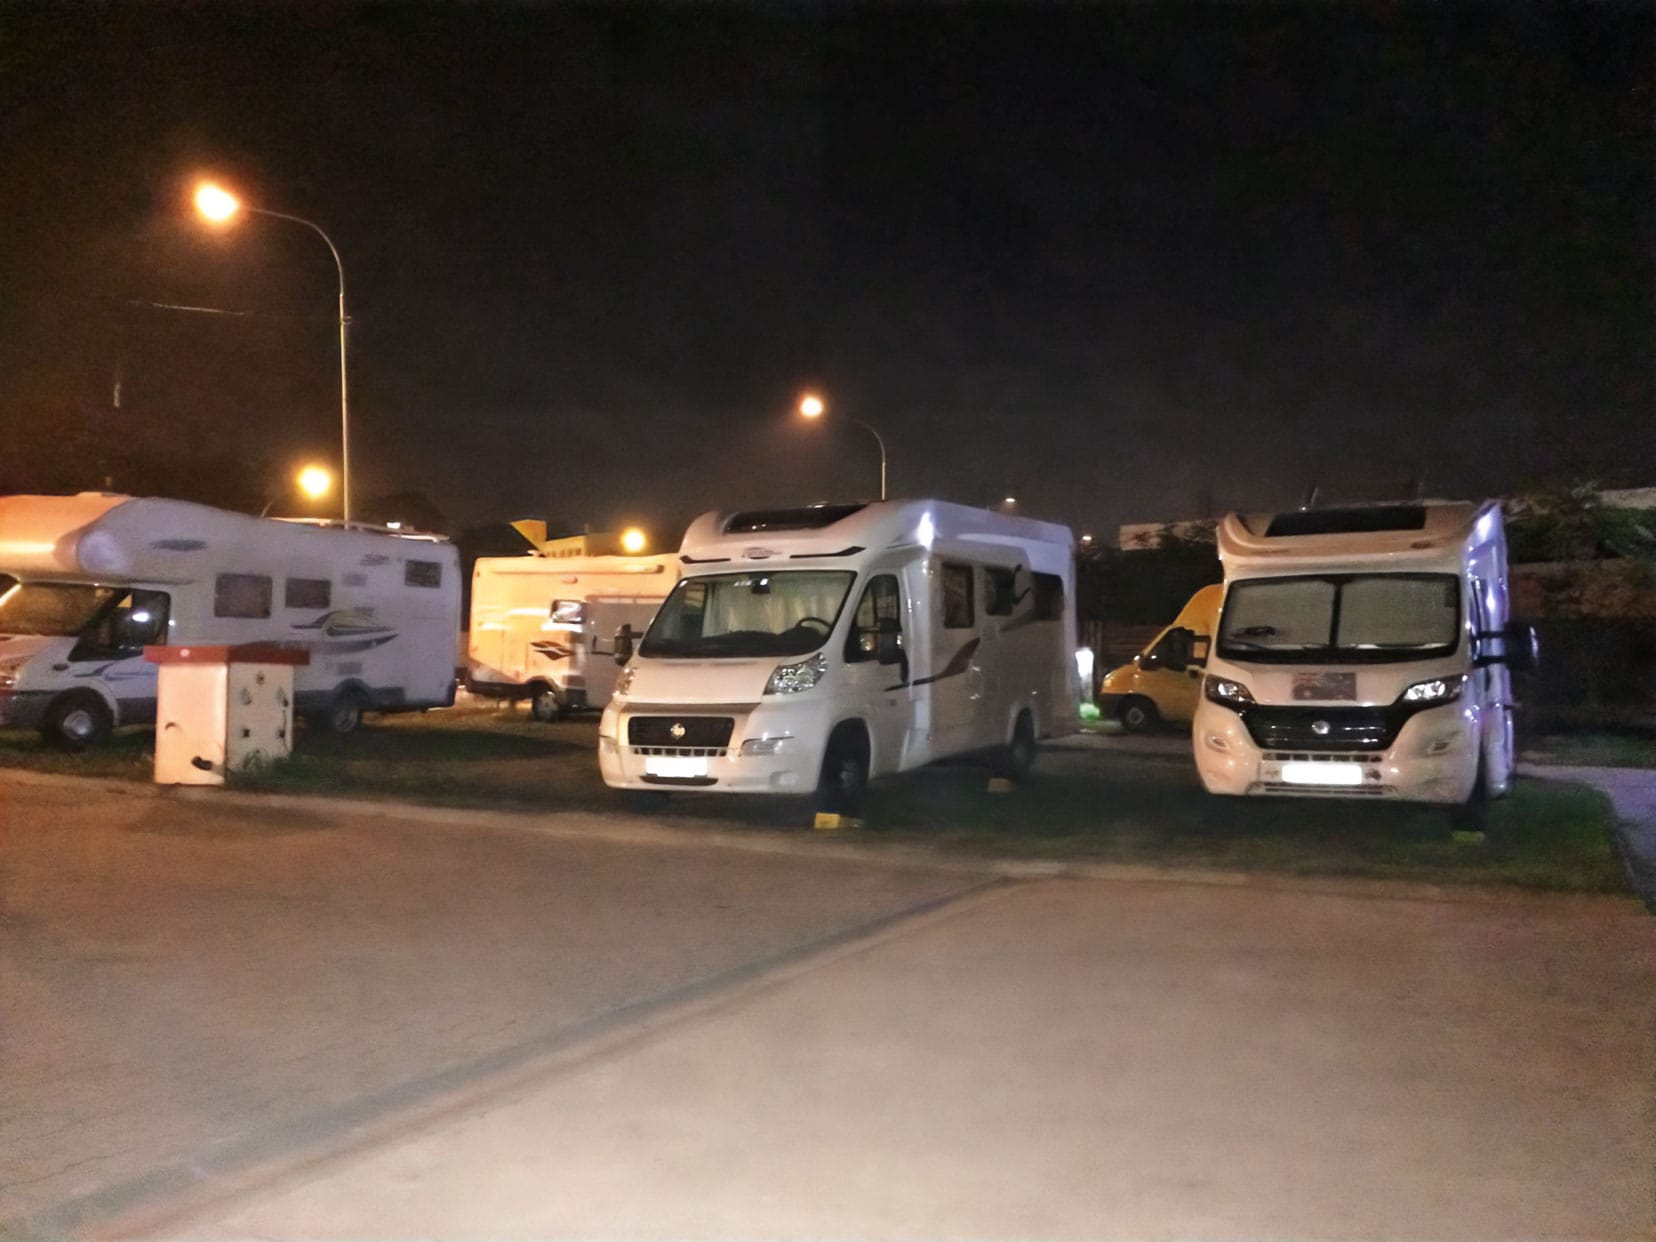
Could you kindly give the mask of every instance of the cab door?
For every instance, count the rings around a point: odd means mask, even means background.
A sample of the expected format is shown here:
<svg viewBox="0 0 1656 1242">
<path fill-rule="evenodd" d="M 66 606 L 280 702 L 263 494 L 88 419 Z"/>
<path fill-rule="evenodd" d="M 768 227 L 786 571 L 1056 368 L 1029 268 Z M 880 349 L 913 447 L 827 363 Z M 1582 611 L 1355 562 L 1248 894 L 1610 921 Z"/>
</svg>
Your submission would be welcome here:
<svg viewBox="0 0 1656 1242">
<path fill-rule="evenodd" d="M 895 571 L 877 571 L 867 579 L 852 615 L 842 654 L 846 681 L 854 701 L 858 702 L 871 739 L 872 776 L 901 770 L 903 757 L 911 748 L 910 732 L 915 726 L 915 720 L 905 603 L 899 577 Z"/>
<path fill-rule="evenodd" d="M 1139 658 L 1138 690 L 1154 702 L 1162 719 L 1177 722 L 1187 722 L 1193 719 L 1200 693 L 1202 669 L 1194 663 L 1180 671 L 1167 666 L 1170 630 L 1158 638 L 1155 644 Z"/>
<path fill-rule="evenodd" d="M 145 660 L 143 647 L 167 643 L 170 597 L 163 592 L 134 588 L 116 599 L 87 625 L 69 655 L 70 677 L 78 682 L 97 682 L 117 704 L 119 724 L 145 723 L 155 720 L 158 666 Z"/>
</svg>

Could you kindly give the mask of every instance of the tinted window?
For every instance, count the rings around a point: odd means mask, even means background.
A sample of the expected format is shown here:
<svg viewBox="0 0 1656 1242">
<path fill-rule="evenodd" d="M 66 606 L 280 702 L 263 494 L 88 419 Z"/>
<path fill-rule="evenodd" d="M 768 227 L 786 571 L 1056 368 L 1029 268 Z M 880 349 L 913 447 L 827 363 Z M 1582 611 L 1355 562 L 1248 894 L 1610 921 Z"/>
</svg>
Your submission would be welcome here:
<svg viewBox="0 0 1656 1242">
<path fill-rule="evenodd" d="M 946 564 L 942 568 L 943 596 L 943 624 L 945 628 L 971 628 L 975 621 L 975 610 L 973 592 L 973 569 L 967 565 Z"/>
<path fill-rule="evenodd" d="M 284 606 L 291 609 L 328 609 L 331 601 L 331 583 L 325 579 L 288 578 L 285 583 L 284 598 Z"/>
<path fill-rule="evenodd" d="M 262 619 L 271 616 L 272 592 L 272 580 L 269 576 L 241 574 L 221 574 L 216 577 L 215 589 L 214 616 L 224 618 Z"/>
<path fill-rule="evenodd" d="M 405 564 L 405 584 L 409 586 L 432 588 L 440 587 L 442 566 L 440 562 L 436 562 L 410 559 Z"/>
<path fill-rule="evenodd" d="M 1057 575 L 1042 573 L 1032 574 L 1034 595 L 1034 614 L 1037 620 L 1063 620 L 1065 604 L 1063 579 Z"/>
</svg>

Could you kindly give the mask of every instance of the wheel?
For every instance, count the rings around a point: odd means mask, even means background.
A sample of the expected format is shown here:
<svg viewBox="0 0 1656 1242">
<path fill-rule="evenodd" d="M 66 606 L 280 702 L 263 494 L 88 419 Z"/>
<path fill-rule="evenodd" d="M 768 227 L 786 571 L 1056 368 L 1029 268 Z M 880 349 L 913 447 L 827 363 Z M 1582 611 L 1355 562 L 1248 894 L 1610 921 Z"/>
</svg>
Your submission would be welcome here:
<svg viewBox="0 0 1656 1242">
<path fill-rule="evenodd" d="M 994 767 L 997 775 L 1013 780 L 1021 780 L 1029 773 L 1036 756 L 1036 739 L 1031 717 L 1027 711 L 1020 714 L 1014 726 L 1012 737 L 997 757 Z"/>
<path fill-rule="evenodd" d="M 544 722 L 565 719 L 569 713 L 569 708 L 555 689 L 547 685 L 537 685 L 531 698 L 530 713 L 533 719 Z"/>
<path fill-rule="evenodd" d="M 1449 808 L 1449 820 L 1451 832 L 1485 833 L 1487 827 L 1489 800 L 1483 764 L 1480 760 L 1478 774 L 1467 802 Z"/>
<path fill-rule="evenodd" d="M 359 692 L 349 689 L 341 689 L 335 693 L 320 718 L 320 722 L 326 731 L 337 736 L 344 736 L 352 733 L 361 725 L 364 707 L 362 696 Z"/>
<path fill-rule="evenodd" d="M 50 705 L 42 724 L 42 732 L 49 741 L 63 749 L 79 752 L 103 744 L 112 733 L 113 719 L 109 708 L 97 694 L 89 690 L 76 690 L 61 695 Z"/>
<path fill-rule="evenodd" d="M 869 748 L 866 736 L 860 728 L 843 726 L 831 736 L 826 750 L 815 796 L 815 809 L 822 812 L 853 816 L 860 809 L 869 779 Z"/>
<path fill-rule="evenodd" d="M 1124 701 L 1118 712 L 1118 720 L 1128 732 L 1145 732 L 1154 729 L 1159 723 L 1159 714 L 1154 703 L 1148 699 L 1138 696 L 1133 696 Z"/>
</svg>

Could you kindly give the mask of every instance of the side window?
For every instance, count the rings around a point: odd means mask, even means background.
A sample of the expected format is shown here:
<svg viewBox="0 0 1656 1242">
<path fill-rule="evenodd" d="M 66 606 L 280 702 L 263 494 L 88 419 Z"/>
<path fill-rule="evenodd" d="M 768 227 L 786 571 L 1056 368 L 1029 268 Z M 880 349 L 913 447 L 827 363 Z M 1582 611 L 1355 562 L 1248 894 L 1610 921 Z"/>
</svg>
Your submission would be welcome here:
<svg viewBox="0 0 1656 1242">
<path fill-rule="evenodd" d="M 417 560 L 410 559 L 405 564 L 405 585 L 414 587 L 437 588 L 441 586 L 441 562 Z"/>
<path fill-rule="evenodd" d="M 325 579 L 287 578 L 284 587 L 284 607 L 291 609 L 328 609 L 331 602 L 331 582 Z"/>
<path fill-rule="evenodd" d="M 845 657 L 847 662 L 871 661 L 877 658 L 879 635 L 883 632 L 901 635 L 901 607 L 899 587 L 895 576 L 887 574 L 874 577 L 866 587 L 858 604 L 846 646 Z"/>
<path fill-rule="evenodd" d="M 272 580 L 269 576 L 242 574 L 221 574 L 216 576 L 215 587 L 214 616 L 222 618 L 262 619 L 271 617 Z"/>
<path fill-rule="evenodd" d="M 1063 619 L 1065 603 L 1063 581 L 1059 576 L 1036 572 L 1033 576 L 1034 604 L 1034 615 L 1037 620 L 1051 621 Z"/>
<path fill-rule="evenodd" d="M 162 592 L 135 589 L 124 596 L 86 631 L 71 658 L 106 658 L 115 652 L 135 652 L 146 646 L 166 644 L 170 597 Z"/>
<path fill-rule="evenodd" d="M 984 611 L 988 616 L 1009 616 L 1013 611 L 1015 599 L 1015 571 L 996 567 L 986 567 L 985 572 L 985 592 Z"/>
<path fill-rule="evenodd" d="M 971 628 L 975 623 L 975 611 L 973 593 L 973 571 L 970 566 L 946 563 L 942 567 L 943 605 L 943 627 L 948 628 Z"/>
</svg>

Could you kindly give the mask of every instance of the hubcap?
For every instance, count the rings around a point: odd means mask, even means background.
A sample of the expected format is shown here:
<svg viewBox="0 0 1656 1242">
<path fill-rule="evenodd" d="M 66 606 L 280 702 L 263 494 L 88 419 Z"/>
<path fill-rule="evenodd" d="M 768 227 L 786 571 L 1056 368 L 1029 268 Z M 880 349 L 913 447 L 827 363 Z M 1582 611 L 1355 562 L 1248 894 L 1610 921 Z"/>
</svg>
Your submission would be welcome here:
<svg viewBox="0 0 1656 1242">
<path fill-rule="evenodd" d="M 95 726 L 91 713 L 85 709 L 77 708 L 67 713 L 63 719 L 63 731 L 77 740 L 84 740 L 94 734 Z"/>
</svg>

